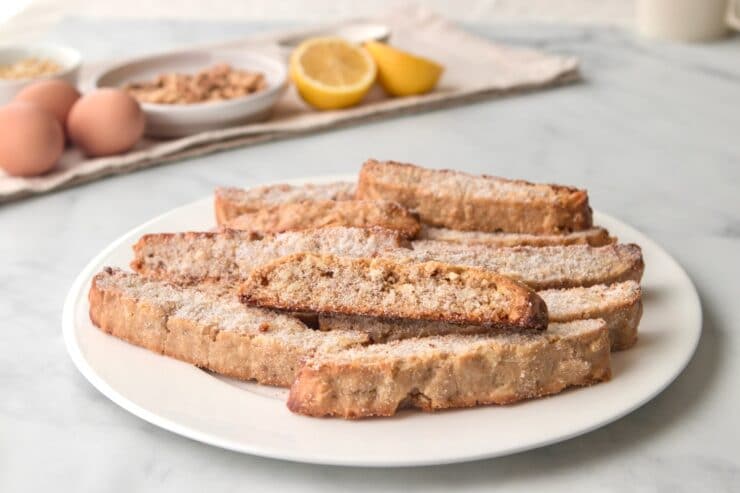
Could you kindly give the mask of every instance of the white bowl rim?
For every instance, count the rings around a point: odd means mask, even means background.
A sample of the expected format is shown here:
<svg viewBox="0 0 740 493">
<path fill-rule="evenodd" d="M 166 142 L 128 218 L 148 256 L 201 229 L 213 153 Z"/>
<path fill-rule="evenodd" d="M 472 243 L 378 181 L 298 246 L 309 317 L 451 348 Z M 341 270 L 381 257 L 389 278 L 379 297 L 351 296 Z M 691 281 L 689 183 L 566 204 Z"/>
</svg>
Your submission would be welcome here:
<svg viewBox="0 0 740 493">
<path fill-rule="evenodd" d="M 287 68 L 280 58 L 255 51 L 227 49 L 217 49 L 215 50 L 189 50 L 156 54 L 133 58 L 114 65 L 108 66 L 95 75 L 93 85 L 95 89 L 113 86 L 101 85 L 101 80 L 111 72 L 120 70 L 129 65 L 137 64 L 159 59 L 177 58 L 198 55 L 217 56 L 222 53 L 234 56 L 255 59 L 270 65 L 274 66 L 277 83 L 273 84 L 266 89 L 248 96 L 236 98 L 229 100 L 204 102 L 188 104 L 164 104 L 140 102 L 141 108 L 150 113 L 193 113 L 204 110 L 212 110 L 229 106 L 233 107 L 241 104 L 250 105 L 256 101 L 272 97 L 287 85 Z"/>
</svg>

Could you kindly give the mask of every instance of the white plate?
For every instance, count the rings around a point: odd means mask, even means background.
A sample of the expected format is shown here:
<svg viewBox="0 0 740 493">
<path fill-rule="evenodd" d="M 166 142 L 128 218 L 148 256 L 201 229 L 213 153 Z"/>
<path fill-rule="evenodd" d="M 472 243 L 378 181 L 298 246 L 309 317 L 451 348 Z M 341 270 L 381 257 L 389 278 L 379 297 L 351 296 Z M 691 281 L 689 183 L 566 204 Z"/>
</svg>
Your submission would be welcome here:
<svg viewBox="0 0 740 493">
<path fill-rule="evenodd" d="M 571 390 L 552 397 L 508 406 L 492 406 L 427 414 L 409 409 L 392 418 L 351 421 L 311 418 L 290 414 L 284 403 L 287 391 L 218 377 L 193 366 L 135 347 L 99 331 L 89 321 L 87 295 L 91 277 L 105 265 L 127 267 L 131 257 L 131 246 L 143 233 L 207 229 L 213 226 L 212 201 L 210 197 L 176 209 L 135 228 L 103 250 L 78 276 L 68 295 L 63 312 L 63 330 L 68 351 L 80 371 L 100 391 L 124 409 L 160 427 L 204 443 L 245 453 L 300 462 L 354 466 L 403 466 L 451 463 L 505 455 L 565 440 L 610 423 L 652 399 L 677 377 L 693 355 L 701 333 L 701 307 L 695 288 L 684 270 L 657 244 L 633 228 L 605 214 L 595 213 L 595 221 L 626 242 L 641 244 L 647 268 L 643 279 L 644 309 L 639 342 L 633 349 L 613 354 L 613 381 L 591 387 Z M 348 175 L 292 181 L 296 183 L 351 179 Z"/>
<path fill-rule="evenodd" d="M 240 50 L 220 50 L 216 51 L 187 51 L 150 56 L 129 61 L 105 70 L 97 76 L 94 82 L 95 87 L 120 87 L 130 82 L 148 81 L 163 73 L 183 73 L 192 74 L 219 63 L 227 63 L 238 69 L 260 72 L 265 76 L 268 88 L 250 95 L 230 100 L 189 104 L 164 104 L 142 103 L 142 107 L 147 119 L 147 135 L 155 137 L 177 137 L 259 121 L 267 118 L 287 85 L 287 74 L 286 63 L 282 60 L 259 53 Z"/>
</svg>

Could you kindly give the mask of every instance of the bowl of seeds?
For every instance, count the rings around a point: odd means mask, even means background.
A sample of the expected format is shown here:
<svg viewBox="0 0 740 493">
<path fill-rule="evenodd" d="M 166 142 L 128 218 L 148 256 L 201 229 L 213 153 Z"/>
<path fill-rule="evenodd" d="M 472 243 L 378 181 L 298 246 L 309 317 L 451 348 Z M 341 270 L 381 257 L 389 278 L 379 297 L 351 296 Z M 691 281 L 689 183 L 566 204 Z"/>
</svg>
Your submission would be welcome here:
<svg viewBox="0 0 740 493">
<path fill-rule="evenodd" d="M 267 119 L 287 84 L 287 72 L 284 61 L 260 53 L 237 50 L 227 51 L 191 51 L 151 56 L 129 61 L 104 70 L 95 79 L 96 87 L 116 87 L 124 90 L 140 102 L 147 118 L 147 136 L 165 138 L 179 137 L 207 131 L 237 126 Z"/>
<path fill-rule="evenodd" d="M 51 44 L 21 44 L 17 45 L 0 45 L 0 105 L 12 100 L 18 92 L 26 86 L 36 81 L 46 79 L 62 79 L 75 86 L 81 60 L 81 56 L 77 51 L 64 46 Z"/>
</svg>

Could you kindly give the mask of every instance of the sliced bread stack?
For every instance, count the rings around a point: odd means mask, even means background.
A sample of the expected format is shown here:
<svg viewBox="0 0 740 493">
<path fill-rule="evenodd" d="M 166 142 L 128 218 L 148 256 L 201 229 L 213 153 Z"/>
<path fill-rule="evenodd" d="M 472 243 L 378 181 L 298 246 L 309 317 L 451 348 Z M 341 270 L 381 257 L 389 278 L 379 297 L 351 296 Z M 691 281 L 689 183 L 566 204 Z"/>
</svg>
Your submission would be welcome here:
<svg viewBox="0 0 740 493">
<path fill-rule="evenodd" d="M 404 406 L 428 410 L 510 402 L 557 393 L 567 387 L 588 385 L 611 378 L 609 350 L 626 349 L 635 343 L 642 309 L 639 281 L 645 266 L 638 246 L 617 244 L 605 229 L 593 226 L 587 192 L 573 188 L 426 169 L 398 163 L 370 160 L 363 166 L 358 182 L 300 186 L 278 185 L 247 190 L 218 189 L 215 197 L 218 232 L 144 235 L 134 247 L 133 274 L 107 269 L 95 278 L 90 294 L 91 320 L 103 330 L 138 345 L 231 376 L 291 388 L 288 406 L 300 414 L 354 418 L 391 415 Z"/>
</svg>

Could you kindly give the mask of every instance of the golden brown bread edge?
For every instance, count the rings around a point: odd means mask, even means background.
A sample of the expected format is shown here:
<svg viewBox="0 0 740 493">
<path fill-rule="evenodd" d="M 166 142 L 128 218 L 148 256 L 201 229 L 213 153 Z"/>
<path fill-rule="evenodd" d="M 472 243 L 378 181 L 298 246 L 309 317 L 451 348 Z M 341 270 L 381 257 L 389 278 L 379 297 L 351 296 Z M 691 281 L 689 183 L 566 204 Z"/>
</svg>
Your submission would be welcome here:
<svg viewBox="0 0 740 493">
<path fill-rule="evenodd" d="M 287 406 L 292 412 L 312 416 L 334 416 L 353 419 L 377 416 L 391 416 L 403 407 L 414 407 L 426 411 L 494 404 L 507 404 L 557 393 L 569 387 L 589 385 L 611 379 L 610 355 L 608 331 L 602 320 L 589 320 L 555 325 L 548 331 L 531 334 L 504 334 L 484 336 L 447 335 L 399 341 L 344 351 L 312 359 L 299 372 L 291 388 Z"/>
<path fill-rule="evenodd" d="M 420 230 L 420 224 L 417 216 L 395 202 L 380 200 L 346 200 L 340 201 L 324 200 L 322 201 L 307 201 L 278 204 L 261 209 L 257 211 L 243 214 L 223 223 L 224 228 L 253 231 L 262 234 L 269 234 L 326 227 L 349 227 L 368 228 L 377 227 L 397 231 L 407 238 L 415 238 Z"/>
<path fill-rule="evenodd" d="M 230 300 L 216 296 L 202 298 L 202 291 L 206 286 L 198 288 L 183 288 L 159 281 L 147 280 L 135 274 L 125 273 L 117 269 L 106 268 L 93 278 L 88 296 L 90 320 L 102 331 L 133 344 L 223 375 L 244 380 L 254 380 L 262 384 L 286 387 L 290 386 L 299 368 L 309 359 L 319 352 L 338 350 L 368 343 L 367 337 L 357 333 L 342 332 L 338 337 L 321 338 L 318 331 L 312 330 L 291 316 L 242 306 L 236 299 Z M 126 283 L 133 283 L 151 291 L 151 295 L 134 296 L 117 286 L 116 278 L 127 277 Z M 197 301 L 180 302 L 166 296 L 167 290 L 177 297 L 195 297 Z M 220 321 L 217 314 L 224 314 Z M 215 318 L 207 313 L 216 313 Z"/>
<path fill-rule="evenodd" d="M 356 198 L 368 200 L 392 200 L 418 213 L 422 222 L 434 226 L 459 230 L 543 234 L 563 233 L 592 228 L 592 213 L 586 191 L 565 186 L 537 184 L 521 180 L 511 180 L 483 175 L 477 176 L 450 170 L 432 170 L 409 164 L 390 161 L 382 162 L 370 159 L 363 166 L 359 175 Z M 470 192 L 476 186 L 482 190 L 478 195 Z"/>
<path fill-rule="evenodd" d="M 462 324 L 482 325 L 496 328 L 545 330 L 547 323 L 547 308 L 541 298 L 524 284 L 484 269 L 431 262 L 411 262 L 405 259 L 375 258 L 356 258 L 322 254 L 296 253 L 276 260 L 255 269 L 239 289 L 241 300 L 249 305 L 299 312 L 307 312 L 361 315 L 380 317 L 437 320 Z"/>
</svg>

